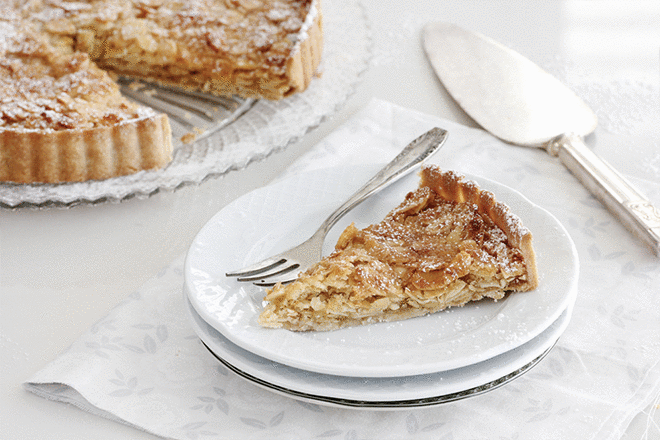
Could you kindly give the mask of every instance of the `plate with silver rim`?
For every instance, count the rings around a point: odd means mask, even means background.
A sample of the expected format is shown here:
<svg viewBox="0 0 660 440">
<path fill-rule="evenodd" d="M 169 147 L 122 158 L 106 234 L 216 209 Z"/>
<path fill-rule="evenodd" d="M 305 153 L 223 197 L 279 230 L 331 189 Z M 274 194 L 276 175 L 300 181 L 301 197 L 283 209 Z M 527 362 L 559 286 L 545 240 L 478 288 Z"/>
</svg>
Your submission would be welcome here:
<svg viewBox="0 0 660 440">
<path fill-rule="evenodd" d="M 337 407 L 375 410 L 380 409 L 406 409 L 433 406 L 473 397 L 496 389 L 527 373 L 550 352 L 569 323 L 572 311 L 572 305 L 561 313 L 558 319 L 540 334 L 523 345 L 486 361 L 454 370 L 415 376 L 386 378 L 363 378 L 326 375 L 293 368 L 265 359 L 239 347 L 224 337 L 199 316 L 186 298 L 186 307 L 193 330 L 207 349 L 227 368 L 244 379 L 267 390 L 295 399 L 318 404 Z"/>
<path fill-rule="evenodd" d="M 184 289 L 192 305 L 200 316 L 231 342 L 257 355 L 288 366 L 318 373 L 358 377 L 383 377 L 406 376 L 451 370 L 484 361 L 524 344 L 549 327 L 576 298 L 578 273 L 577 252 L 567 232 L 554 216 L 504 185 L 474 176 L 468 176 L 509 205 L 533 233 L 541 284 L 535 291 L 513 294 L 500 301 L 485 300 L 410 320 L 353 327 L 329 332 L 296 332 L 261 327 L 256 320 L 263 308 L 264 289 L 226 277 L 225 273 L 286 249 L 310 236 L 325 217 L 378 169 L 376 164 L 332 168 L 294 175 L 245 195 L 228 205 L 211 219 L 193 240 L 184 265 Z M 378 221 L 402 201 L 406 193 L 418 186 L 418 177 L 414 174 L 404 178 L 370 198 L 347 214 L 330 232 L 326 240 L 324 254 L 329 254 L 342 230 L 353 221 L 359 228 Z"/>
</svg>

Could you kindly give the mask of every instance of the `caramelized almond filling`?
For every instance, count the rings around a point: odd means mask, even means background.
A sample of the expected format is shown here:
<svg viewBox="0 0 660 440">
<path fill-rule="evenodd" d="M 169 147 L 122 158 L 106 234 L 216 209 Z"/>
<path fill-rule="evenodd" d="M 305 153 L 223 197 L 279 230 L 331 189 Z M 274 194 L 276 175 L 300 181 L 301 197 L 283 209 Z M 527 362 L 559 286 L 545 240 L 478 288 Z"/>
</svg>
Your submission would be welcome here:
<svg viewBox="0 0 660 440">
<path fill-rule="evenodd" d="M 102 68 L 118 73 L 223 95 L 239 94 L 277 99 L 294 91 L 289 78 L 288 63 L 310 24 L 305 22 L 313 6 L 311 0 L 104 0 L 91 0 L 76 3 L 65 0 L 30 1 L 16 8 L 23 20 L 32 24 L 37 31 L 47 36 L 53 46 L 64 52 L 85 52 Z"/>
</svg>

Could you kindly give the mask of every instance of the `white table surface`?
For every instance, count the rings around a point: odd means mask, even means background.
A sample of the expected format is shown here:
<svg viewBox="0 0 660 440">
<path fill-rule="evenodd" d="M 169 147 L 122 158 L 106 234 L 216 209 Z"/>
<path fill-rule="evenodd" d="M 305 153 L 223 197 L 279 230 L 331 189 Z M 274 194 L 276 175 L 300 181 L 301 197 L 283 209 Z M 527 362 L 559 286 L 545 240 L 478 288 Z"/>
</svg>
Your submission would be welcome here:
<svg viewBox="0 0 660 440">
<path fill-rule="evenodd" d="M 278 176 L 286 166 L 375 97 L 472 126 L 477 126 L 451 100 L 436 79 L 422 51 L 418 29 L 425 21 L 444 20 L 487 34 L 558 74 L 596 76 L 600 78 L 652 79 L 656 86 L 660 77 L 660 3 L 656 1 L 540 1 L 419 0 L 414 2 L 367 0 L 362 1 L 373 30 L 374 57 L 358 88 L 343 108 L 296 144 L 243 170 L 171 193 L 160 193 L 148 199 L 66 209 L 0 211 L 0 439 L 147 439 L 153 436 L 60 403 L 51 402 L 26 392 L 20 384 L 47 364 L 109 310 L 183 252 L 208 219 L 230 201 Z M 648 179 L 660 164 L 657 151 L 619 150 L 613 148 L 597 152 L 625 173 Z M 660 438 L 660 412 L 650 407 L 632 422 L 625 439 Z"/>
</svg>

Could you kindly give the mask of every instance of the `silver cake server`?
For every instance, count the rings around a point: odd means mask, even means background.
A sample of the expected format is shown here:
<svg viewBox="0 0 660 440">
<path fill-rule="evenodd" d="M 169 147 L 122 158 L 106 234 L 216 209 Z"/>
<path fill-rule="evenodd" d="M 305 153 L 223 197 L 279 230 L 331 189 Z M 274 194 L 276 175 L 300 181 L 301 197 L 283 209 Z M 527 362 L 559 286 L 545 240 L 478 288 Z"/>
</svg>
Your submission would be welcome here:
<svg viewBox="0 0 660 440">
<path fill-rule="evenodd" d="M 429 60 L 439 78 L 449 93 L 467 114 L 485 129 L 502 140 L 517 145 L 543 148 L 556 157 L 635 235 L 660 256 L 660 211 L 611 166 L 600 158 L 585 145 L 582 138 L 594 131 L 597 125 L 596 115 L 584 102 L 562 83 L 519 54 L 485 36 L 465 30 L 453 24 L 440 22 L 426 25 L 423 34 L 423 45 Z"/>
</svg>

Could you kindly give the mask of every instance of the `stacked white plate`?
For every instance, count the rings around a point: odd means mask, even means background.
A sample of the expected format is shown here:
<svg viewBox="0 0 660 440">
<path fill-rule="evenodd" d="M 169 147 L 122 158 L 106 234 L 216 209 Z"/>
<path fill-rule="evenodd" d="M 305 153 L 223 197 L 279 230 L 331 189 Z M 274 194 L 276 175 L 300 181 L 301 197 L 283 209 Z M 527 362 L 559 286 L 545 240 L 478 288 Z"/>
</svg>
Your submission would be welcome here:
<svg viewBox="0 0 660 440">
<path fill-rule="evenodd" d="M 229 277 L 224 274 L 287 249 L 309 237 L 328 214 L 378 170 L 378 166 L 368 166 L 333 168 L 295 175 L 241 197 L 216 214 L 195 238 L 186 259 L 184 291 L 193 329 L 212 354 L 235 373 L 262 387 L 301 400 L 334 406 L 377 409 L 407 408 L 435 405 L 476 395 L 496 388 L 527 372 L 551 350 L 568 324 L 577 293 L 578 259 L 574 244 L 561 224 L 549 213 L 506 186 L 475 176 L 468 176 L 511 207 L 533 233 L 541 286 L 532 292 L 511 294 L 501 301 L 484 300 L 424 317 L 392 323 L 382 323 L 327 332 L 296 332 L 268 329 L 258 326 L 257 318 L 263 308 L 264 289 Z M 379 221 L 403 200 L 405 194 L 418 186 L 418 178 L 415 174 L 405 177 L 352 210 L 335 226 L 326 239 L 324 254 L 329 253 L 342 230 L 353 221 L 360 228 Z"/>
</svg>

